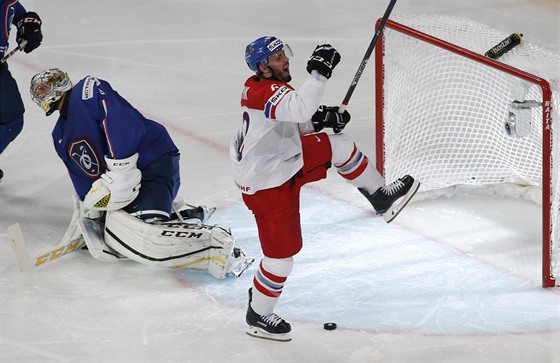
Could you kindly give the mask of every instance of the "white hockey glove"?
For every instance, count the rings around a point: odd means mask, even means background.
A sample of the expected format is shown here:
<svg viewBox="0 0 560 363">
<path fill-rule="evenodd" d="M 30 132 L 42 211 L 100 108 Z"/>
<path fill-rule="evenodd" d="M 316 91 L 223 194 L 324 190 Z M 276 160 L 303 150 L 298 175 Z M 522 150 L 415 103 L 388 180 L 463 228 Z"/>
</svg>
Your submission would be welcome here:
<svg viewBox="0 0 560 363">
<path fill-rule="evenodd" d="M 93 184 L 90 190 L 84 200 L 85 207 L 90 209 L 105 210 L 111 211 L 121 209 L 125 207 L 133 201 L 139 193 L 141 177 L 141 172 L 136 166 L 138 158 L 138 152 L 125 159 L 110 159 L 105 157 L 107 171 L 97 180 Z"/>
</svg>

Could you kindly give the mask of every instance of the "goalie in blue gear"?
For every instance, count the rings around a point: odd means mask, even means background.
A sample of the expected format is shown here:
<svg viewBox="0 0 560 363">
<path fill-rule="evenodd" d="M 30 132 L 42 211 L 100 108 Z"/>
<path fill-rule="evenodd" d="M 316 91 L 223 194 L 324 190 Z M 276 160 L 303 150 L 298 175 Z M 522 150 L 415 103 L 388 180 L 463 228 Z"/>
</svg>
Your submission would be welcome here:
<svg viewBox="0 0 560 363">
<path fill-rule="evenodd" d="M 179 151 L 164 126 L 145 117 L 113 89 L 107 81 L 88 76 L 82 79 L 73 86 L 67 73 L 55 68 L 37 74 L 31 80 L 30 91 L 33 101 L 49 115 L 58 110 L 60 114 L 52 133 L 55 150 L 67 169 L 75 190 L 75 213 L 64 240 L 73 240 L 82 234 L 92 256 L 105 261 L 115 261 L 124 257 L 148 264 L 169 267 L 184 267 L 207 270 L 215 277 L 222 278 L 229 274 L 240 275 L 253 261 L 246 257 L 229 231 L 217 226 L 204 225 L 214 209 L 190 206 L 177 196 L 180 185 Z"/>
</svg>

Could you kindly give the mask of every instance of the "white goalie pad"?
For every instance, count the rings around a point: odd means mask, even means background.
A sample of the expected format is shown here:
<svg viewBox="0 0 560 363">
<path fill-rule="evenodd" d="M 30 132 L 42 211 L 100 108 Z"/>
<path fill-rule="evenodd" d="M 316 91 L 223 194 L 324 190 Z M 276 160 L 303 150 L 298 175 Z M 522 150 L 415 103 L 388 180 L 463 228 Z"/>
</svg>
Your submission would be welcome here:
<svg viewBox="0 0 560 363">
<path fill-rule="evenodd" d="M 254 262 L 254 259 L 246 256 L 231 233 L 219 226 L 214 226 L 211 235 L 211 244 L 212 248 L 209 254 L 209 261 L 208 270 L 211 275 L 219 279 L 224 278 L 228 273 L 238 277 Z"/>
<path fill-rule="evenodd" d="M 79 221 L 79 226 L 86 245 L 90 254 L 96 259 L 105 262 L 114 262 L 126 258 L 126 257 L 115 251 L 106 244 L 104 240 L 102 223 L 100 219 L 95 219 L 81 218 Z"/>
<path fill-rule="evenodd" d="M 120 210 L 107 212 L 104 235 L 107 245 L 124 256 L 141 263 L 151 265 L 174 268 L 187 268 L 207 271 L 215 277 L 221 279 L 229 274 L 238 276 L 249 267 L 254 260 L 246 257 L 237 244 L 230 232 L 219 226 L 178 222 L 161 222 L 147 223 Z"/>
</svg>

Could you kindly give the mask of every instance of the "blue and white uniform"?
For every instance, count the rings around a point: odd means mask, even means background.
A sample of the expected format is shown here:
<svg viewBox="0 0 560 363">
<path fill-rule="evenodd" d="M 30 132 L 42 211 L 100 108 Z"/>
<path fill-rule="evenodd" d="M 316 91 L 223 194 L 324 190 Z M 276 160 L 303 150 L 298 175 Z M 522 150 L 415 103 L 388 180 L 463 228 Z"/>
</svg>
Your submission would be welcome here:
<svg viewBox="0 0 560 363">
<path fill-rule="evenodd" d="M 108 82 L 89 76 L 77 83 L 68 94 L 60 112 L 60 116 L 52 132 L 55 149 L 67 168 L 77 194 L 83 200 L 94 182 L 106 171 L 104 157 L 115 159 L 125 159 L 138 152 L 137 168 L 142 172 L 141 192 L 134 202 L 124 209 L 131 213 L 146 210 L 160 210 L 167 213 L 171 213 L 172 202 L 178 191 L 180 183 L 179 168 L 179 151 L 164 126 L 152 120 L 146 118 L 127 101 L 114 90 Z"/>
<path fill-rule="evenodd" d="M 19 3 L 18 0 L 0 0 L 0 9 L 3 23 L 2 28 L 2 32 L 0 35 L 0 54 L 2 57 L 8 52 L 9 42 L 8 44 L 11 27 L 14 21 L 14 19 L 26 13 L 26 11 L 22 4 Z"/>
<path fill-rule="evenodd" d="M 16 82 L 8 68 L 8 63 L 0 63 L 0 153 L 4 151 L 8 144 L 16 138 L 22 130 L 23 124 L 24 105 Z M 0 0 L 0 11 L 2 19 L 2 28 L 0 36 L 0 56 L 3 57 L 8 52 L 10 32 L 14 19 L 26 13 L 25 8 L 16 0 Z"/>
</svg>

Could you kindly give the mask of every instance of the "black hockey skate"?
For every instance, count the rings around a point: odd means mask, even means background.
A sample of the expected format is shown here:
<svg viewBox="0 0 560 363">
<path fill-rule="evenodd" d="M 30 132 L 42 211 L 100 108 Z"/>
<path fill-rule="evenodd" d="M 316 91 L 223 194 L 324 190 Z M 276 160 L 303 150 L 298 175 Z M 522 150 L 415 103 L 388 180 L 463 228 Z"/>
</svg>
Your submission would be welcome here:
<svg viewBox="0 0 560 363">
<path fill-rule="evenodd" d="M 3 172 L 1 168 L 0 170 L 0 181 L 1 181 L 3 177 Z"/>
<path fill-rule="evenodd" d="M 193 223 L 198 219 L 201 223 L 205 223 L 212 215 L 216 209 L 215 207 L 208 208 L 210 207 L 202 206 L 193 207 L 188 206 L 183 209 L 174 212 L 170 217 L 172 221 L 176 220 L 185 221 Z"/>
<path fill-rule="evenodd" d="M 358 189 L 368 200 L 372 205 L 377 213 L 383 215 L 387 223 L 390 223 L 400 212 L 419 189 L 420 183 L 409 175 L 404 176 L 388 185 L 379 188 L 376 192 L 371 195 L 364 189 L 358 188 Z M 402 198 L 402 199 L 399 203 L 395 204 L 395 202 Z"/>
<path fill-rule="evenodd" d="M 252 297 L 252 288 L 248 290 L 249 296 L 249 303 L 246 317 L 246 321 L 250 328 L 246 332 L 248 335 L 259 338 L 280 341 L 291 341 L 291 337 L 288 333 L 292 330 L 290 324 L 280 317 L 273 313 L 267 316 L 263 316 L 256 313 L 251 307 Z"/>
</svg>

